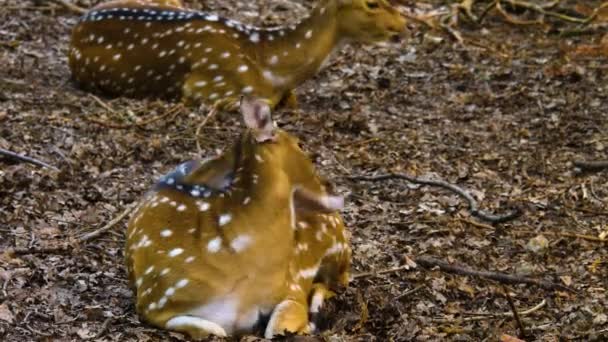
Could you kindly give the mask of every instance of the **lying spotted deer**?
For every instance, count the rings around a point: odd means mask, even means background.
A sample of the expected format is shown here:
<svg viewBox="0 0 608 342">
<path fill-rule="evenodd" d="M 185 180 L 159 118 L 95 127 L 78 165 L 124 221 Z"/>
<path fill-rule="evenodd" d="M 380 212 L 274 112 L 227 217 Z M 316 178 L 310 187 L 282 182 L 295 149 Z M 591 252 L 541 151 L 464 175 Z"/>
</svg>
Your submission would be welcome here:
<svg viewBox="0 0 608 342">
<path fill-rule="evenodd" d="M 83 86 L 115 95 L 179 97 L 186 103 L 215 103 L 219 100 L 234 104 L 241 94 L 250 94 L 267 99 L 272 107 L 284 100 L 295 105 L 293 89 L 316 74 L 331 54 L 346 43 L 354 41 L 366 43 L 383 41 L 398 34 L 404 29 L 405 21 L 396 9 L 386 0 L 320 0 L 309 17 L 294 25 L 284 27 L 264 28 L 254 27 L 209 13 L 184 8 L 178 0 L 118 0 L 99 5 L 83 16 L 73 31 L 69 52 L 69 65 L 75 80 Z"/>
<path fill-rule="evenodd" d="M 240 106 L 247 129 L 230 150 L 214 159 L 184 163 L 162 178 L 144 198 L 129 223 L 126 248 L 126 259 L 130 282 L 136 293 L 136 310 L 142 319 L 158 327 L 186 333 L 196 339 L 211 335 L 223 336 L 253 332 L 267 321 L 264 335 L 268 338 L 284 332 L 305 333 L 314 332 L 314 324 L 309 324 L 309 315 L 314 316 L 325 299 L 332 295 L 332 290 L 347 285 L 351 254 L 346 229 L 337 211 L 343 206 L 343 198 L 328 194 L 311 161 L 299 147 L 297 139 L 273 125 L 268 104 L 260 100 L 244 98 Z"/>
</svg>

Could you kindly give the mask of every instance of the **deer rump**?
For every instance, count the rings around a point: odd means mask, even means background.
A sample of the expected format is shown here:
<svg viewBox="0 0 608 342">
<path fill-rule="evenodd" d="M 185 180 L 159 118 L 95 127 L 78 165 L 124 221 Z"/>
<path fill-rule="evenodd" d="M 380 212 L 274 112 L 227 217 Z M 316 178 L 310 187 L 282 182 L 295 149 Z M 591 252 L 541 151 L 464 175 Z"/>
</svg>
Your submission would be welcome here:
<svg viewBox="0 0 608 342">
<path fill-rule="evenodd" d="M 269 108 L 261 107 L 244 112 L 247 130 L 231 150 L 214 159 L 184 163 L 162 178 L 144 200 L 129 223 L 126 254 L 128 271 L 137 295 L 137 311 L 143 319 L 157 326 L 188 333 L 193 337 L 202 337 L 211 334 L 222 336 L 250 332 L 268 315 L 272 315 L 264 336 L 273 336 L 284 331 L 310 332 L 309 313 L 316 313 L 325 298 L 332 297 L 330 289 L 347 283 L 350 253 L 343 223 L 336 211 L 343 207 L 343 198 L 328 195 L 310 160 L 299 148 L 295 139 L 285 132 L 274 128 L 269 117 Z"/>
</svg>

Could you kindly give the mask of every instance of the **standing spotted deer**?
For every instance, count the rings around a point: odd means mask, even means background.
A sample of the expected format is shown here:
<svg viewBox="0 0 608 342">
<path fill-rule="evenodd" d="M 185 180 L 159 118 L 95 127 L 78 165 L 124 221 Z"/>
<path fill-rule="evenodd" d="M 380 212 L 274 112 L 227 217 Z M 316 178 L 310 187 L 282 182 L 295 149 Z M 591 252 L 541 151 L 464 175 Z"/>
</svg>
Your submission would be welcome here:
<svg viewBox="0 0 608 342">
<path fill-rule="evenodd" d="M 215 103 L 219 100 L 226 104 L 234 104 L 241 94 L 251 94 L 268 100 L 271 108 L 283 100 L 295 105 L 293 89 L 316 74 L 332 53 L 346 43 L 353 41 L 368 43 L 383 41 L 398 34 L 404 29 L 405 21 L 396 9 L 386 0 L 319 0 L 311 15 L 297 24 L 285 27 L 265 28 L 254 27 L 210 13 L 201 12 L 184 8 L 178 0 L 118 0 L 99 5 L 83 16 L 72 32 L 69 54 L 69 65 L 75 80 L 83 86 L 115 95 L 179 97 L 186 103 Z"/>
<path fill-rule="evenodd" d="M 260 99 L 243 98 L 241 109 L 247 129 L 230 150 L 214 159 L 184 163 L 162 178 L 145 197 L 129 222 L 125 255 L 130 282 L 136 293 L 136 310 L 142 319 L 158 327 L 187 333 L 195 339 L 210 335 L 224 336 L 252 332 L 267 322 L 264 335 L 268 338 L 285 332 L 304 333 L 314 332 L 314 324 L 309 322 L 333 289 L 347 285 L 351 252 L 345 227 L 337 211 L 343 206 L 343 198 L 329 195 L 306 154 L 299 148 L 297 139 L 273 125 L 268 104 Z"/>
</svg>

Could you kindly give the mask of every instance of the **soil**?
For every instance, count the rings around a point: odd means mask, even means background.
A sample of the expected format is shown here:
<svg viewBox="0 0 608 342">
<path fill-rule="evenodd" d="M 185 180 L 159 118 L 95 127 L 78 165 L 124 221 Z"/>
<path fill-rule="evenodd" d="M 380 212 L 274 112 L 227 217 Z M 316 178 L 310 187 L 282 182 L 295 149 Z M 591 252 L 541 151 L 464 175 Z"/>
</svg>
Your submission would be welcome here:
<svg viewBox="0 0 608 342">
<path fill-rule="evenodd" d="M 517 310 L 535 309 L 520 316 L 529 341 L 608 340 L 608 243 L 599 239 L 607 234 L 608 172 L 575 173 L 574 160 L 608 160 L 608 65 L 606 55 L 571 56 L 571 51 L 582 44 L 596 44 L 602 37 L 602 30 L 583 35 L 560 36 L 556 30 L 575 26 L 553 19 L 552 25 L 513 25 L 491 10 L 481 26 L 461 22 L 456 28 L 466 40 L 462 45 L 447 34 L 412 24 L 409 38 L 381 46 L 349 46 L 331 60 L 329 66 L 297 90 L 301 110 L 278 110 L 275 115 L 279 125 L 301 138 L 320 171 L 348 201 L 343 214 L 352 235 L 354 280 L 325 307 L 325 328 L 317 339 L 336 341 L 442 340 L 461 341 L 497 341 L 503 334 L 522 337 L 504 292 L 507 290 Z M 78 243 L 78 237 L 104 226 L 140 197 L 156 179 L 182 161 L 198 157 L 194 132 L 207 111 L 196 108 L 179 109 L 175 103 L 153 99 L 107 98 L 97 94 L 99 100 L 72 84 L 66 58 L 70 30 L 79 16 L 45 1 L 3 0 L 0 10 L 0 147 L 42 160 L 61 169 L 56 171 L 0 156 L 0 339 L 7 341 L 76 341 L 86 339 L 104 341 L 187 341 L 184 335 L 163 331 L 140 323 L 134 311 L 132 294 L 127 285 L 123 256 L 125 219 L 97 238 Z M 210 10 L 250 23 L 268 25 L 294 21 L 310 9 L 310 1 L 211 0 L 188 5 Z M 441 188 L 417 186 L 402 180 L 371 182 L 349 180 L 351 176 L 390 172 L 449 181 L 469 191 L 485 211 L 499 214 L 518 208 L 522 216 L 505 223 L 490 224 L 470 215 L 466 201 Z M 504 284 L 484 278 L 452 274 L 416 265 L 416 258 L 424 255 L 477 270 L 508 273 L 558 283 L 576 291 L 548 290 L 534 285 Z M 238 114 L 221 113 L 207 124 L 199 139 L 206 156 L 225 148 L 243 129 Z M 89 7 L 96 1 L 77 1 L 78 6 Z M 590 7 L 600 1 L 585 1 Z"/>
</svg>

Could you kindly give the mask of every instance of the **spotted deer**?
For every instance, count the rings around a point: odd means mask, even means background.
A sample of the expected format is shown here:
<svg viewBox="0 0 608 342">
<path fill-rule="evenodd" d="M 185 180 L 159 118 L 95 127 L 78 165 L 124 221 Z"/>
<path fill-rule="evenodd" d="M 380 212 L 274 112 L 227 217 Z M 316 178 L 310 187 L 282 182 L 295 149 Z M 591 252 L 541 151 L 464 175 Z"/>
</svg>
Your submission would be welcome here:
<svg viewBox="0 0 608 342">
<path fill-rule="evenodd" d="M 211 335 L 224 336 L 258 331 L 267 322 L 264 334 L 267 339 L 284 332 L 305 333 L 315 332 L 314 321 L 309 323 L 324 301 L 332 295 L 332 290 L 348 285 L 351 252 L 346 229 L 337 211 L 343 206 L 343 198 L 329 194 L 307 155 L 299 148 L 297 138 L 273 126 L 268 103 L 259 99 L 245 98 L 241 101 L 241 110 L 247 129 L 230 149 L 214 159 L 186 162 L 162 178 L 142 200 L 129 222 L 125 255 L 130 283 L 136 293 L 136 310 L 142 319 L 158 327 L 186 333 L 195 339 Z"/>
<path fill-rule="evenodd" d="M 114 95 L 176 97 L 189 104 L 221 102 L 235 104 L 240 94 L 251 94 L 268 100 L 271 108 L 283 101 L 294 106 L 296 102 L 293 89 L 316 74 L 331 54 L 346 43 L 354 41 L 368 43 L 383 41 L 400 33 L 405 26 L 405 21 L 398 11 L 385 0 L 320 0 L 309 17 L 296 24 L 283 27 L 262 28 L 252 26 L 216 15 L 184 8 L 178 0 L 118 0 L 99 5 L 83 16 L 73 30 L 69 52 L 69 65 L 75 80 L 83 86 Z"/>
</svg>

